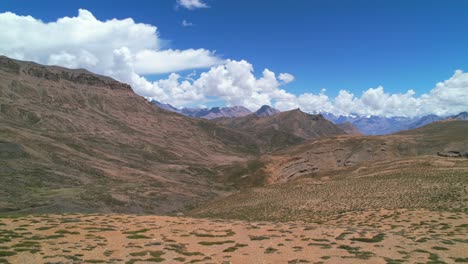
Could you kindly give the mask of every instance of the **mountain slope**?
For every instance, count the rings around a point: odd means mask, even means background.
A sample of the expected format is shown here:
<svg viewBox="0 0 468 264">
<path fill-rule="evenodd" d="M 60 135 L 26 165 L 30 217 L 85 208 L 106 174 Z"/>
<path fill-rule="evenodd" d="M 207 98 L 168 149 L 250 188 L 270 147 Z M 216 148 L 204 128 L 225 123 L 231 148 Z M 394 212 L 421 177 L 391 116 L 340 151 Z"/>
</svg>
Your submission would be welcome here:
<svg viewBox="0 0 468 264">
<path fill-rule="evenodd" d="M 251 157 L 243 143 L 249 144 L 249 140 L 243 134 L 210 124 L 203 120 L 197 120 L 159 109 L 132 91 L 131 87 L 107 77 L 97 75 L 84 70 L 76 70 L 47 66 L 0 57 L 0 158 L 0 176 L 3 183 L 0 187 L 0 211 L 57 212 L 133 212 L 162 213 L 183 208 L 186 204 L 208 199 L 221 193 L 224 184 L 216 184 L 217 166 L 228 166 L 234 162 L 243 162 Z M 223 131 L 223 138 L 212 136 L 215 130 Z"/>
<path fill-rule="evenodd" d="M 277 151 L 261 158 L 266 165 L 263 169 L 268 176 L 269 185 L 257 188 L 251 188 L 229 196 L 215 200 L 192 211 L 191 215 L 208 217 L 245 219 L 255 221 L 274 221 L 299 220 L 310 221 L 332 217 L 341 217 L 344 212 L 354 211 L 359 213 L 368 210 L 422 209 L 461 212 L 466 210 L 468 175 L 468 159 L 439 157 L 436 153 L 452 151 L 463 152 L 468 150 L 468 121 L 440 121 L 417 129 L 386 136 L 355 136 L 349 135 L 318 139 Z"/>
<path fill-rule="evenodd" d="M 271 157 L 271 162 L 267 162 L 267 167 L 270 172 L 270 182 L 285 181 L 302 176 L 319 174 L 334 171 L 347 170 L 352 167 L 359 167 L 362 163 L 382 160 L 386 160 L 425 155 L 435 155 L 441 151 L 458 151 L 463 152 L 468 149 L 468 137 L 466 133 L 468 129 L 468 122 L 461 121 L 433 123 L 414 130 L 404 131 L 393 135 L 377 136 L 363 136 L 351 135 L 325 138 L 309 141 L 302 144 L 277 151 Z"/>
<path fill-rule="evenodd" d="M 462 112 L 456 115 L 450 116 L 449 119 L 464 120 L 468 120 L 468 112 Z"/>
<path fill-rule="evenodd" d="M 158 107 L 165 110 L 177 113 L 181 113 L 181 110 L 177 108 L 176 108 L 170 104 L 165 104 L 155 100 L 152 100 L 151 103 L 152 103 Z"/>
<path fill-rule="evenodd" d="M 413 129 L 429 124 L 440 120 L 444 118 L 432 114 L 430 115 L 424 116 L 416 120 L 416 121 L 409 125 L 408 129 Z"/>
<path fill-rule="evenodd" d="M 223 118 L 212 120 L 218 125 L 240 131 L 242 131 L 257 140 L 258 144 L 263 151 L 269 151 L 297 144 L 305 140 L 334 135 L 344 134 L 344 131 L 325 119 L 320 115 L 310 115 L 299 110 L 299 109 L 283 112 L 270 116 L 259 117 L 255 113 L 247 116 L 236 118 Z"/>
<path fill-rule="evenodd" d="M 280 111 L 267 105 L 264 105 L 258 109 L 255 113 L 258 116 L 262 117 L 276 115 L 274 114 L 280 113 Z"/>
<path fill-rule="evenodd" d="M 358 135 L 362 134 L 354 125 L 348 122 L 344 122 L 346 123 L 341 123 L 336 125 L 343 130 L 346 134 L 351 134 Z"/>
</svg>

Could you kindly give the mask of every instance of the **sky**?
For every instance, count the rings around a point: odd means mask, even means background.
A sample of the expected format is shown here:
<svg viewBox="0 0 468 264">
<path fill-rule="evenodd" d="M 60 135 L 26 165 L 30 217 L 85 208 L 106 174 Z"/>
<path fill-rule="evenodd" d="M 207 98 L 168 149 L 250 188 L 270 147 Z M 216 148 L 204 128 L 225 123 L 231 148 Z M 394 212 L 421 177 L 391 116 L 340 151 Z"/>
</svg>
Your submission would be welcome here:
<svg viewBox="0 0 468 264">
<path fill-rule="evenodd" d="M 331 112 L 337 114 L 359 113 L 364 115 L 419 116 L 428 114 L 449 115 L 468 110 L 468 0 L 435 1 L 327 0 L 265 1 L 224 0 L 94 1 L 90 0 L 52 1 L 0 0 L 0 54 L 19 59 L 73 68 L 84 68 L 129 83 L 137 94 L 179 107 L 194 107 L 243 105 L 254 111 L 265 103 L 284 111 L 298 107 L 307 112 Z"/>
</svg>

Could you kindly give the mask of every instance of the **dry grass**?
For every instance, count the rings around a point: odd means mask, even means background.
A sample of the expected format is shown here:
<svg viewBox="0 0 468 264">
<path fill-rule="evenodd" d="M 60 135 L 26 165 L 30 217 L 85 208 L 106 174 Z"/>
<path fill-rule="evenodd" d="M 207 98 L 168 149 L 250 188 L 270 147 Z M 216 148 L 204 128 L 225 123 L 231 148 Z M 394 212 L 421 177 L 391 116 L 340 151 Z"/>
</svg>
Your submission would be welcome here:
<svg viewBox="0 0 468 264">
<path fill-rule="evenodd" d="M 431 157 L 427 156 L 418 158 L 377 162 L 366 168 L 361 168 L 358 173 L 349 172 L 333 175 L 307 177 L 286 183 L 251 189 L 239 193 L 216 201 L 192 211 L 192 215 L 197 216 L 221 218 L 232 218 L 250 220 L 284 221 L 295 220 L 313 221 L 328 217 L 339 217 L 341 213 L 352 211 L 359 211 L 373 209 L 398 209 L 402 208 L 413 209 L 425 208 L 432 210 L 467 211 L 466 204 L 468 198 L 464 186 L 468 186 L 468 160 L 460 159 L 450 161 L 452 165 L 448 167 L 440 167 L 437 162 L 441 162 L 443 158 Z"/>
</svg>

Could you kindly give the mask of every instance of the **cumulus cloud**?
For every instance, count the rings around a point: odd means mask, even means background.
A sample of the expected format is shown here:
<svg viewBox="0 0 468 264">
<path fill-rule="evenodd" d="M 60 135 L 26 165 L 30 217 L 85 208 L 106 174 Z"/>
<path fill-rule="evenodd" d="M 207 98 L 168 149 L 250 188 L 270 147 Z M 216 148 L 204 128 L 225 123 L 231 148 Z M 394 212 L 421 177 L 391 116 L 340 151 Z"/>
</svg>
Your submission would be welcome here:
<svg viewBox="0 0 468 264">
<path fill-rule="evenodd" d="M 178 106 L 182 106 L 187 103 L 199 102 L 198 104 L 208 100 L 212 97 L 223 100 L 228 106 L 241 105 L 251 109 L 256 109 L 265 104 L 272 104 L 272 101 L 279 100 L 287 100 L 295 97 L 281 88 L 281 82 L 272 71 L 265 69 L 260 78 L 255 78 L 253 65 L 244 60 L 227 60 L 224 64 L 212 67 L 209 71 L 201 73 L 197 79 L 183 79 L 178 75 L 172 77 L 172 82 L 168 82 L 171 77 L 165 80 L 160 80 L 152 84 L 158 89 L 166 91 L 171 104 Z M 161 98 L 156 96 L 148 95 L 151 99 L 161 100 Z"/>
<path fill-rule="evenodd" d="M 201 0 L 177 0 L 178 7 L 179 6 L 180 6 L 190 10 L 202 8 L 208 8 L 209 6 Z"/>
<path fill-rule="evenodd" d="M 223 60 L 212 51 L 204 49 L 162 49 L 157 28 L 152 25 L 137 23 L 131 19 L 99 21 L 87 10 L 80 9 L 77 17 L 63 17 L 54 22 L 46 23 L 30 16 L 21 16 L 8 12 L 0 14 L 0 54 L 19 59 L 30 60 L 45 64 L 59 65 L 72 68 L 85 68 L 130 84 L 136 93 L 149 99 L 153 99 L 180 107 L 184 106 L 205 105 L 211 100 L 222 101 L 228 106 L 241 105 L 254 110 L 265 104 L 272 105 L 281 110 L 288 110 L 299 107 L 304 111 L 312 113 L 329 112 L 336 114 L 344 114 L 355 113 L 365 115 L 404 116 L 418 116 L 427 114 L 448 115 L 468 110 L 468 73 L 458 70 L 448 79 L 435 85 L 429 92 L 418 96 L 414 91 L 410 90 L 404 93 L 387 93 L 382 86 L 368 89 L 358 96 L 346 90 L 341 90 L 335 98 L 329 97 L 325 89 L 297 95 L 287 91 L 285 87 L 295 80 L 294 75 L 287 73 L 276 73 L 269 69 L 256 72 L 252 64 L 245 60 Z M 180 75 L 180 71 L 199 68 L 210 68 L 204 72 L 197 74 L 193 72 L 186 76 Z M 155 81 L 149 81 L 144 75 L 166 73 L 168 77 Z M 187 1 L 195 4 L 201 1 Z"/>
<path fill-rule="evenodd" d="M 363 115 L 398 116 L 404 116 L 411 117 L 432 114 L 443 116 L 451 115 L 468 110 L 468 74 L 458 69 L 451 78 L 445 81 L 439 83 L 428 93 L 417 96 L 413 90 L 409 90 L 405 93 L 387 93 L 382 86 L 375 88 L 370 88 L 362 93 L 360 97 L 356 96 L 348 91 L 342 89 L 335 98 L 330 98 L 325 95 L 325 89 L 318 94 L 303 94 L 286 103 L 278 104 L 278 109 L 286 109 L 292 106 L 296 106 L 308 112 L 328 112 L 340 115 L 345 115 L 351 113 L 355 113 Z"/>
<path fill-rule="evenodd" d="M 176 71 L 198 68 L 206 68 L 223 62 L 212 51 L 201 49 L 175 50 L 161 50 L 157 28 L 152 25 L 137 23 L 130 18 L 120 20 L 114 19 L 103 21 L 96 19 L 92 13 L 81 8 L 76 17 L 65 17 L 50 23 L 45 23 L 30 16 L 20 16 L 10 12 L 0 14 L 0 53 L 14 58 L 32 60 L 40 63 L 60 65 L 73 68 L 82 67 L 103 74 L 110 74 L 109 69 L 115 67 L 114 52 L 122 48 L 127 48 L 135 72 L 139 74 L 149 74 L 168 73 Z"/>
<path fill-rule="evenodd" d="M 146 74 L 163 73 L 186 70 L 192 68 L 207 68 L 214 65 L 223 63 L 223 60 L 219 59 L 212 51 L 201 49 L 175 50 L 169 49 L 167 50 L 158 51 L 152 50 L 142 50 L 135 54 L 135 71 L 139 74 Z"/>
<path fill-rule="evenodd" d="M 291 82 L 294 81 L 295 77 L 292 75 L 288 73 L 280 73 L 278 78 L 284 83 L 286 84 Z"/>
<path fill-rule="evenodd" d="M 442 82 L 437 83 L 435 88 L 428 93 L 421 96 L 419 104 L 420 111 L 424 113 L 432 112 L 439 115 L 445 115 L 468 110 L 468 73 L 465 73 L 461 70 L 457 70 L 451 78 Z"/>
</svg>

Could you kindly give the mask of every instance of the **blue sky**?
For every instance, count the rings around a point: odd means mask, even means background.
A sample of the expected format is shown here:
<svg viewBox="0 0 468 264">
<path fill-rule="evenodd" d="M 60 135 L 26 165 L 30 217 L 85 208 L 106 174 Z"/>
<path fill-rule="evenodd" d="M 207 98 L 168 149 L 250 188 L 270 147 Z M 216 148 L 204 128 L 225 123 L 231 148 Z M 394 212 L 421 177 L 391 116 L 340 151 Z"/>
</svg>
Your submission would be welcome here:
<svg viewBox="0 0 468 264">
<path fill-rule="evenodd" d="M 468 1 L 383 1 L 375 0 L 279 1 L 209 0 L 203 1 L 210 7 L 190 10 L 177 5 L 176 0 L 144 1 L 107 1 L 101 0 L 47 1 L 1 0 L 0 13 L 10 11 L 18 15 L 30 15 L 45 22 L 53 22 L 64 16 L 76 16 L 78 8 L 87 9 L 99 20 L 132 18 L 136 23 L 144 23 L 156 26 L 164 49 L 204 49 L 215 52 L 216 56 L 224 59 L 245 60 L 253 65 L 257 77 L 261 76 L 264 67 L 276 73 L 289 73 L 295 76 L 295 80 L 282 88 L 295 95 L 307 93 L 317 94 L 325 87 L 330 98 L 336 97 L 342 88 L 359 97 L 367 88 L 383 86 L 386 93 L 403 93 L 412 88 L 417 96 L 430 91 L 439 82 L 449 79 L 457 69 L 466 71 L 468 67 Z M 169 73 L 159 74 L 150 74 L 145 77 L 152 81 L 167 77 Z M 180 24 L 184 19 L 194 25 L 186 28 Z M 193 70 L 179 71 L 184 76 Z M 199 74 L 207 69 L 195 69 Z"/>
</svg>

